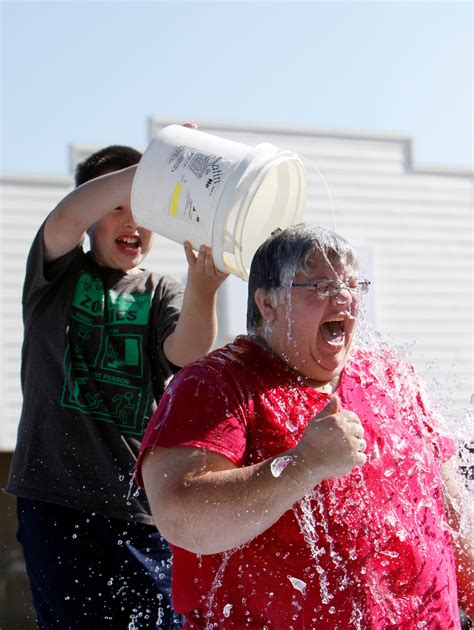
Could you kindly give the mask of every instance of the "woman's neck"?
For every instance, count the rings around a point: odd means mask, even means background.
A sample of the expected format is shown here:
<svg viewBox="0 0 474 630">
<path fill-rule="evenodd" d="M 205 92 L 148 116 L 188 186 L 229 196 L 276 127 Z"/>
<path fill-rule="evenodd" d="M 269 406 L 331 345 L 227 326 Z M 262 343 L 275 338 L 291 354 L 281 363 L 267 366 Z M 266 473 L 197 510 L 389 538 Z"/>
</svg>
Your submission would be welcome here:
<svg viewBox="0 0 474 630">
<path fill-rule="evenodd" d="M 304 375 L 284 361 L 280 355 L 273 350 L 271 346 L 263 336 L 259 334 L 253 334 L 255 335 L 250 335 L 251 339 L 260 346 L 273 354 L 281 360 L 286 366 L 292 370 L 303 383 L 321 393 L 332 394 L 337 390 L 340 381 L 341 375 L 339 374 L 329 381 L 325 382 L 316 381 Z"/>
</svg>

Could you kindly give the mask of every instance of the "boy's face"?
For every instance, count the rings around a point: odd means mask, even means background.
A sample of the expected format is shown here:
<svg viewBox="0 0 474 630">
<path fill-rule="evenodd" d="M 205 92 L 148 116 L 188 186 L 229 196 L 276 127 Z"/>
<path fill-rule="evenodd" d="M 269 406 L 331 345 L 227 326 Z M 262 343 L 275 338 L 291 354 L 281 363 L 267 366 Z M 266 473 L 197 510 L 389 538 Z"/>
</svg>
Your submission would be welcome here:
<svg viewBox="0 0 474 630">
<path fill-rule="evenodd" d="M 102 218 L 89 229 L 89 234 L 91 245 L 91 250 L 95 260 L 100 264 L 107 267 L 127 271 L 134 271 L 148 253 L 152 245 L 154 236 L 151 231 L 137 225 L 129 206 L 120 206 Z"/>
</svg>

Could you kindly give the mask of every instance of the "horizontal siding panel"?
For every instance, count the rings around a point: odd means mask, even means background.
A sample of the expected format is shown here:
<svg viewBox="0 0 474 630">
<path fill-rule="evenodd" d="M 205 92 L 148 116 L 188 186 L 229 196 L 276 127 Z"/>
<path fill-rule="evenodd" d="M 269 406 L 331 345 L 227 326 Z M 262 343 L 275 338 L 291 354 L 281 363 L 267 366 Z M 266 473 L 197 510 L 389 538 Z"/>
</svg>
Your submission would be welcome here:
<svg viewBox="0 0 474 630">
<path fill-rule="evenodd" d="M 452 348 L 441 343 L 437 346 L 436 351 L 433 351 L 432 346 L 428 340 L 423 341 L 417 337 L 417 331 L 412 331 L 403 335 L 401 332 L 393 337 L 393 342 L 398 346 L 407 345 L 411 347 L 415 357 L 420 364 L 425 364 L 433 361 L 437 363 L 443 371 L 448 371 L 452 366 L 456 366 L 455 374 L 463 375 L 465 385 L 468 380 L 472 379 L 472 354 L 453 352 Z"/>
<path fill-rule="evenodd" d="M 391 324 L 397 332 L 403 333 L 416 330 L 421 337 L 426 336 L 428 332 L 436 336 L 436 347 L 443 342 L 448 344 L 453 342 L 453 331 L 449 329 L 454 327 L 456 334 L 469 332 L 467 324 L 469 324 L 469 318 L 459 318 L 450 314 L 448 311 L 437 314 L 436 318 L 429 316 L 429 311 L 424 315 L 416 313 L 410 313 L 408 308 L 403 309 L 399 308 L 396 314 L 393 308 L 388 308 L 386 312 L 385 324 Z M 471 345 L 468 340 L 464 340 L 466 349 Z M 463 331 L 459 331 L 457 324 L 461 327 L 464 322 Z M 380 305 L 380 310 L 384 310 L 384 305 Z"/>
<path fill-rule="evenodd" d="M 383 256 L 389 264 L 401 267 L 415 263 L 423 266 L 427 263 L 441 265 L 440 259 L 444 258 L 445 264 L 447 255 L 462 264 L 469 264 L 470 255 L 469 240 L 464 232 L 463 238 L 449 240 L 448 244 L 444 243 L 440 236 L 437 240 L 426 235 L 422 238 L 410 238 L 400 243 L 403 235 L 388 225 L 386 231 L 369 231 L 365 229 L 351 229 L 337 230 L 352 242 L 361 246 L 365 244 L 372 245 L 379 256 Z M 395 260 L 389 260 L 389 256 L 393 256 Z M 403 256 L 407 256 L 405 260 L 401 260 Z"/>
<path fill-rule="evenodd" d="M 446 335 L 445 331 L 436 326 L 421 326 L 415 322 L 410 322 L 396 318 L 391 319 L 388 317 L 385 324 L 385 328 L 389 331 L 390 335 L 396 330 L 396 338 L 405 340 L 403 341 L 416 343 L 417 347 L 422 348 L 427 352 L 432 344 L 433 336 L 436 336 L 436 350 L 432 355 L 437 356 L 443 350 L 447 356 L 452 356 L 465 357 L 466 361 L 471 361 L 472 367 L 472 356 L 473 346 L 468 344 L 461 350 L 452 348 L 452 340 L 450 345 L 449 335 Z"/>
<path fill-rule="evenodd" d="M 361 186 L 356 184 L 352 186 L 335 186 L 327 181 L 327 184 L 332 197 L 343 200 L 346 203 L 352 202 L 357 203 L 361 200 L 366 201 L 372 204 L 376 203 L 381 204 L 399 203 L 402 204 L 411 203 L 415 205 L 425 206 L 429 205 L 435 208 L 444 207 L 464 208 L 469 207 L 472 203 L 468 194 L 463 191 L 456 195 L 433 193 L 421 189 L 405 190 L 395 187 L 391 189 L 386 189 L 374 186 L 372 187 Z M 322 193 L 327 197 L 327 192 L 323 184 L 319 184 L 315 182 L 313 187 L 309 185 L 307 193 L 307 203 L 320 198 Z"/>
<path fill-rule="evenodd" d="M 15 415 L 18 421 L 21 411 L 21 407 L 22 401 L 21 391 L 18 396 L 8 395 L 7 393 L 6 397 L 2 403 L 2 408 L 9 410 L 12 415 Z"/>
<path fill-rule="evenodd" d="M 424 222 L 444 222 L 449 225 L 454 221 L 463 221 L 466 225 L 471 222 L 473 209 L 469 199 L 464 203 L 446 203 L 438 204 L 419 200 L 415 202 L 409 201 L 397 201 L 392 199 L 378 200 L 365 197 L 349 198 L 332 193 L 332 204 L 325 190 L 319 190 L 313 195 L 308 196 L 304 205 L 303 220 L 313 215 L 331 218 L 331 207 L 337 219 L 349 220 L 352 216 L 356 221 L 368 222 L 382 215 L 388 222 L 403 223 L 405 218 L 412 220 L 420 220 Z"/>
<path fill-rule="evenodd" d="M 3 253 L 23 253 L 29 251 L 33 238 L 36 233 L 39 226 L 37 225 L 30 231 L 12 228 L 8 232 L 6 241 L 3 245 Z"/>
<path fill-rule="evenodd" d="M 356 176 L 377 177 L 384 177 L 388 178 L 394 175 L 398 176 L 403 174 L 405 170 L 403 163 L 396 161 L 379 160 L 375 158 L 373 160 L 363 159 L 350 159 L 339 157 L 322 156 L 315 154 L 304 154 L 301 152 L 296 152 L 303 157 L 303 162 L 308 179 L 310 182 L 321 179 L 318 170 L 326 180 L 332 173 L 336 173 L 342 177 L 345 176 L 352 177 Z"/>
<path fill-rule="evenodd" d="M 48 198 L 58 194 L 63 196 L 74 187 L 72 179 L 66 182 L 60 184 L 56 183 L 54 178 L 45 177 L 34 181 L 28 182 L 27 176 L 23 179 L 18 180 L 15 176 L 7 177 L 9 175 L 1 177 L 0 181 L 1 193 L 2 198 L 11 195 L 21 197 L 25 199 L 36 198 L 40 199 L 44 197 Z"/>
<path fill-rule="evenodd" d="M 18 322 L 18 317 L 9 319 L 5 318 L 4 321 L 3 330 L 4 338 L 2 344 L 2 353 L 7 352 L 9 348 L 14 349 L 17 353 L 18 349 L 18 343 L 21 344 L 23 336 L 23 321 Z"/>
<path fill-rule="evenodd" d="M 21 302 L 22 297 L 21 292 L 19 292 L 12 287 L 7 290 L 2 291 L 2 303 L 0 306 L 0 315 L 2 318 L 2 330 L 5 330 L 9 325 L 18 327 L 18 317 L 21 317 L 21 311 L 22 307 Z M 12 302 L 16 304 L 8 304 Z"/>
<path fill-rule="evenodd" d="M 362 217 L 356 210 L 335 208 L 334 219 L 329 207 L 316 209 L 307 209 L 301 220 L 308 225 L 335 225 L 337 231 L 346 236 L 345 230 L 363 230 L 369 233 L 378 231 L 385 226 L 385 232 L 394 227 L 405 231 L 405 238 L 416 240 L 419 234 L 429 234 L 432 229 L 434 234 L 444 229 L 444 241 L 448 241 L 445 234 L 449 233 L 449 240 L 456 238 L 466 239 L 466 232 L 470 231 L 471 220 L 467 212 L 462 213 L 465 216 L 457 215 L 450 216 L 432 213 L 423 216 L 419 213 L 410 213 L 401 211 L 397 214 L 393 208 L 381 208 L 373 213 L 365 212 Z"/>
<path fill-rule="evenodd" d="M 9 382 L 15 386 L 5 389 L 4 394 L 4 399 L 7 400 L 7 398 L 22 400 L 20 380 L 20 370 L 16 371 L 14 370 L 10 370 L 3 373 L 3 377 L 5 380 L 5 382 Z"/>
<path fill-rule="evenodd" d="M 401 350 L 401 353 L 407 361 L 415 363 L 419 369 L 427 371 L 429 367 L 435 365 L 439 376 L 442 377 L 453 365 L 455 368 L 456 379 L 463 381 L 465 385 L 472 380 L 472 363 L 470 363 L 468 356 L 457 355 L 449 352 L 447 348 L 442 348 L 437 352 L 433 352 L 426 346 L 417 343 L 413 345 L 413 338 L 404 337 L 400 337 L 392 340 L 392 345 Z"/>
<path fill-rule="evenodd" d="M 446 234 L 449 230 L 451 242 L 470 243 L 470 234 L 466 230 L 466 218 L 457 217 L 450 220 L 445 217 L 433 217 L 431 221 L 417 215 L 410 217 L 400 217 L 399 222 L 394 215 L 393 220 L 386 213 L 380 212 L 372 217 L 366 216 L 364 221 L 357 221 L 355 217 L 339 216 L 335 215 L 336 227 L 341 231 L 342 225 L 356 229 L 363 229 L 377 235 L 381 229 L 386 233 L 389 227 L 391 233 L 396 234 L 396 238 L 400 238 L 404 241 L 408 240 L 412 242 L 419 241 L 432 241 L 436 239 L 440 242 L 446 242 Z M 304 221 L 309 225 L 315 223 L 317 219 L 330 218 L 330 213 L 320 213 L 310 222 L 309 212 Z"/>
<path fill-rule="evenodd" d="M 350 176 L 357 173 L 368 175 L 372 174 L 381 176 L 398 175 L 405 173 L 405 165 L 403 161 L 398 158 L 391 159 L 387 159 L 383 156 L 357 156 L 355 153 L 353 157 L 345 155 L 333 155 L 323 154 L 316 151 L 311 151 L 294 150 L 302 159 L 308 178 L 319 177 L 318 169 L 324 177 L 331 172 L 337 172 L 341 174 Z"/>
<path fill-rule="evenodd" d="M 385 321 L 398 321 L 397 329 L 402 330 L 408 328 L 410 330 L 414 328 L 421 329 L 420 333 L 423 335 L 429 332 L 437 332 L 446 335 L 446 329 L 449 324 L 463 326 L 464 330 L 472 328 L 472 313 L 461 313 L 460 304 L 451 305 L 451 309 L 437 305 L 435 299 L 431 300 L 429 295 L 423 300 L 418 301 L 412 300 L 397 304 L 392 302 L 386 301 L 378 296 L 376 302 L 380 314 L 384 313 L 386 317 Z M 406 325 L 402 324 L 406 321 Z"/>
<path fill-rule="evenodd" d="M 461 380 L 466 384 L 471 381 L 473 376 L 472 363 L 468 355 L 460 355 L 451 353 L 447 348 L 441 348 L 438 353 L 431 351 L 427 346 L 423 346 L 416 344 L 416 350 L 413 350 L 417 363 L 424 368 L 427 372 L 429 367 L 435 366 L 439 376 L 448 368 L 455 367 L 455 372 L 457 380 Z"/>
<path fill-rule="evenodd" d="M 1 192 L 2 201 L 7 201 L 21 200 L 26 205 L 32 203 L 36 204 L 45 203 L 49 203 L 52 201 L 57 201 L 64 197 L 73 188 L 59 188 L 47 187 L 43 188 L 33 187 L 25 189 L 25 194 L 22 194 L 21 187 L 14 186 L 16 187 L 4 187 Z"/>
<path fill-rule="evenodd" d="M 18 318 L 12 318 L 9 320 L 5 317 L 3 327 L 3 332 L 5 336 L 2 345 L 2 357 L 4 352 L 8 351 L 9 347 L 13 349 L 17 352 L 18 350 L 18 344 L 22 342 L 23 332 L 23 322 L 19 327 Z"/>
<path fill-rule="evenodd" d="M 359 193 L 355 192 L 352 196 L 345 193 L 340 194 L 336 191 L 330 195 L 346 205 L 356 205 L 361 203 L 381 206 L 399 204 L 402 206 L 409 203 L 416 207 L 432 207 L 435 212 L 438 209 L 449 212 L 450 208 L 467 210 L 471 207 L 471 203 L 468 198 L 458 201 L 454 200 L 450 202 L 436 198 L 429 199 L 425 196 L 420 196 L 418 199 L 413 196 L 401 194 L 394 194 L 392 195 L 388 192 L 385 196 L 380 194 L 377 196 L 371 193 L 367 193 L 363 191 Z"/>
<path fill-rule="evenodd" d="M 424 258 L 423 259 L 433 273 L 429 276 L 421 278 L 412 272 L 415 264 L 417 267 L 426 266 L 421 264 L 419 256 L 413 255 L 410 260 L 401 262 L 398 266 L 389 260 L 384 260 L 383 264 L 377 265 L 376 273 L 378 278 L 377 290 L 382 291 L 384 286 L 387 287 L 387 291 L 394 292 L 394 286 L 388 286 L 388 281 L 392 284 L 395 273 L 399 284 L 396 290 L 398 294 L 412 291 L 412 287 L 431 287 L 430 291 L 435 291 L 438 280 L 442 280 L 446 282 L 450 282 L 454 289 L 452 289 L 453 296 L 459 298 L 459 288 L 470 291 L 472 274 L 469 268 L 461 264 L 465 262 L 463 257 L 460 258 L 461 267 L 459 269 L 459 282 L 456 286 L 455 278 L 458 278 L 458 271 L 455 275 L 451 269 L 446 268 L 446 264 L 441 257 L 428 259 Z"/>
<path fill-rule="evenodd" d="M 349 132 L 339 132 L 307 129 L 277 128 L 270 128 L 264 125 L 256 125 L 250 128 L 243 125 L 236 126 L 223 123 L 214 124 L 208 121 L 199 125 L 199 129 L 234 141 L 253 145 L 260 142 L 273 142 L 280 146 L 311 146 L 317 143 L 320 147 L 325 147 L 329 151 L 339 151 L 341 147 L 354 146 L 363 154 L 365 148 L 369 150 L 376 150 L 386 154 L 399 153 L 404 150 L 409 139 L 405 136 L 390 136 Z M 174 123 L 170 121 L 151 119 L 151 128 L 154 135 L 165 126 Z"/>
<path fill-rule="evenodd" d="M 418 308 L 425 307 L 428 312 L 433 313 L 433 309 L 440 309 L 440 311 L 451 313 L 453 317 L 472 321 L 472 308 L 468 308 L 464 305 L 460 310 L 453 313 L 452 302 L 452 298 L 458 298 L 456 302 L 462 304 L 463 300 L 459 300 L 459 286 L 451 284 L 447 290 L 438 288 L 434 286 L 426 288 L 422 283 L 413 283 L 409 288 L 409 292 L 404 289 L 403 304 L 409 304 Z M 380 301 L 383 299 L 384 308 L 400 308 L 401 301 L 400 297 L 394 296 L 393 291 L 383 293 L 381 289 L 378 293 L 378 297 Z M 438 311 L 434 314 L 438 316 Z"/>
<path fill-rule="evenodd" d="M 17 229 L 21 227 L 26 228 L 27 231 L 34 234 L 43 220 L 47 218 L 48 212 L 31 212 L 31 213 L 22 211 L 12 206 L 12 214 L 2 218 L 1 223 L 4 229 L 13 230 Z M 32 219 L 34 222 L 34 228 L 32 225 Z"/>
<path fill-rule="evenodd" d="M 33 193 L 30 197 L 25 197 L 20 194 L 17 194 L 8 196 L 2 195 L 2 205 L 16 208 L 18 211 L 28 213 L 34 213 L 43 209 L 47 208 L 52 210 L 66 194 L 66 191 L 58 191 L 57 193 L 48 195 L 40 196 Z"/>
<path fill-rule="evenodd" d="M 433 323 L 432 324 L 421 322 L 420 320 L 410 321 L 390 317 L 388 313 L 384 322 L 383 330 L 387 335 L 410 341 L 425 346 L 433 345 L 433 338 L 436 338 L 436 352 L 439 352 L 441 348 L 445 348 L 448 354 L 459 356 L 464 356 L 472 360 L 472 344 L 466 343 L 465 348 L 452 348 L 452 339 L 450 347 L 449 342 L 449 337 L 446 333 L 447 325 L 443 328 Z"/>
<path fill-rule="evenodd" d="M 467 198 L 472 194 L 473 182 L 466 178 L 444 178 L 429 176 L 409 174 L 391 175 L 390 177 L 371 171 L 364 175 L 355 176 L 349 172 L 341 172 L 336 168 L 323 174 L 328 185 L 337 188 L 356 188 L 375 189 L 391 191 L 396 190 L 404 190 L 408 192 L 424 192 L 431 196 L 444 196 L 448 199 L 454 199 L 458 197 Z M 320 181 L 319 175 L 308 168 L 307 175 L 311 183 Z M 317 165 L 321 171 L 321 166 Z"/>
<path fill-rule="evenodd" d="M 381 215 L 386 216 L 388 221 L 391 217 L 393 222 L 401 223 L 403 218 L 423 217 L 427 222 L 432 218 L 443 217 L 448 224 L 451 218 L 463 218 L 466 223 L 470 223 L 472 215 L 472 208 L 469 202 L 458 204 L 451 204 L 439 205 L 419 202 L 415 204 L 407 203 L 397 203 L 393 200 L 383 200 L 379 202 L 372 199 L 342 199 L 332 194 L 334 212 L 337 220 L 338 217 L 346 218 L 352 216 L 359 217 L 359 221 L 367 221 Z M 321 190 L 315 195 L 307 198 L 304 213 L 305 218 L 312 215 L 324 214 L 330 218 L 331 204 L 325 190 Z"/>
<path fill-rule="evenodd" d="M 48 216 L 49 213 L 53 210 L 57 203 L 56 200 L 50 204 L 39 203 L 35 205 L 31 204 L 26 205 L 16 198 L 9 206 L 11 212 L 15 213 L 21 221 L 21 217 L 23 217 L 36 225 Z M 10 217 L 6 216 L 2 218 L 2 223 L 9 222 Z"/>
<path fill-rule="evenodd" d="M 393 307 L 387 307 L 379 304 L 379 314 L 384 316 L 384 325 L 391 333 L 403 335 L 412 335 L 416 341 L 421 343 L 427 340 L 431 342 L 436 338 L 436 348 L 438 349 L 442 343 L 452 344 L 452 335 L 446 333 L 450 330 L 456 330 L 458 335 L 460 331 L 468 334 L 471 328 L 469 317 L 462 318 L 452 317 L 449 312 L 440 313 L 436 318 L 430 317 L 430 312 L 426 310 L 420 309 L 416 313 L 417 307 L 413 304 L 403 310 L 408 312 L 402 315 L 393 315 Z M 469 349 L 472 344 L 467 341 L 464 349 L 458 351 L 472 353 Z M 409 311 L 416 314 L 410 316 Z"/>
<path fill-rule="evenodd" d="M 269 142 L 281 148 L 303 153 L 308 155 L 315 154 L 323 155 L 334 158 L 361 160 L 384 160 L 392 162 L 404 162 L 405 158 L 404 144 L 395 142 L 383 142 L 346 138 L 326 138 L 314 136 L 297 136 L 292 134 L 250 133 L 233 132 L 229 130 L 222 131 L 218 129 L 206 128 L 202 127 L 201 129 L 227 139 L 252 146 L 261 143 Z"/>
<path fill-rule="evenodd" d="M 396 173 L 386 173 L 384 169 L 375 169 L 369 164 L 367 169 L 364 164 L 358 163 L 351 165 L 335 164 L 313 161 L 320 173 L 305 162 L 308 188 L 317 185 L 324 180 L 331 190 L 359 189 L 369 191 L 386 191 L 392 193 L 403 191 L 408 195 L 419 195 L 424 194 L 434 198 L 449 199 L 467 198 L 472 188 L 472 184 L 458 178 L 444 181 L 439 178 L 436 187 L 419 178 L 408 178 L 409 183 L 402 181 L 407 178 L 407 174 L 402 172 Z"/>
<path fill-rule="evenodd" d="M 436 241 L 433 236 L 421 230 L 415 234 L 407 232 L 407 229 L 398 228 L 394 225 L 388 224 L 385 229 L 381 225 L 377 231 L 371 226 L 365 226 L 361 228 L 337 226 L 337 230 L 352 242 L 361 244 L 368 243 L 379 246 L 380 254 L 385 254 L 388 259 L 388 253 L 396 257 L 394 261 L 398 265 L 403 264 L 402 255 L 406 254 L 413 260 L 418 260 L 420 256 L 427 260 L 431 258 L 452 255 L 458 258 L 469 252 L 469 245 L 468 236 L 465 231 L 461 233 L 457 232 L 444 239 L 440 236 Z"/>
</svg>

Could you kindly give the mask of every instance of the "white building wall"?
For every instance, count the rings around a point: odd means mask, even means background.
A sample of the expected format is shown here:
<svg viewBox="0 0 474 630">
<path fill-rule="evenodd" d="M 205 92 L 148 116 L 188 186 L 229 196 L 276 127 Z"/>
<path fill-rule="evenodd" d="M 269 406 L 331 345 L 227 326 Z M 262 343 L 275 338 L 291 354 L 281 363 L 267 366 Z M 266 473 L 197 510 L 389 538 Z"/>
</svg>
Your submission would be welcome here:
<svg viewBox="0 0 474 630">
<path fill-rule="evenodd" d="M 373 266 L 367 271 L 372 281 L 375 318 L 379 330 L 396 344 L 410 346 L 412 360 L 422 374 L 436 381 L 453 398 L 454 408 L 463 414 L 473 390 L 473 336 L 472 217 L 473 173 L 440 169 L 412 167 L 410 138 L 302 129 L 286 129 L 202 123 L 199 129 L 233 140 L 250 144 L 268 142 L 300 153 L 313 162 L 324 175 L 333 199 L 336 230 L 372 256 Z M 27 251 L 37 228 L 48 213 L 72 185 L 72 177 L 59 178 L 5 175 L 0 179 L 2 206 L 0 229 L 0 337 L 1 351 L 0 392 L 3 401 L 0 428 L 0 450 L 11 450 L 14 445 L 21 400 L 19 381 L 21 337 L 21 288 Z M 238 279 L 223 285 L 219 301 L 221 314 L 221 343 L 243 330 L 247 286 Z M 307 208 L 304 219 L 306 223 L 332 227 L 330 204 L 326 190 L 316 170 L 306 163 L 308 178 Z M 162 237 L 158 238 L 147 260 L 147 267 L 185 280 L 186 266 L 181 246 Z M 71 152 L 71 167 L 99 147 L 74 146 Z M 162 127 L 176 121 L 151 118 L 150 138 Z"/>
</svg>

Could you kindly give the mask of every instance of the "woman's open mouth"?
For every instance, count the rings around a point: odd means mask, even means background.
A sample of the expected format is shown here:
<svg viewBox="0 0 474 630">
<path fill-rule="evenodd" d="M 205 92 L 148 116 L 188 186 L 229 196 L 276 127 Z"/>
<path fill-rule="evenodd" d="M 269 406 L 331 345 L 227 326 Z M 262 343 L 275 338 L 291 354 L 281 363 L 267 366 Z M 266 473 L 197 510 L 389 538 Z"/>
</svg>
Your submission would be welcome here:
<svg viewBox="0 0 474 630">
<path fill-rule="evenodd" d="M 346 332 L 345 333 L 346 318 L 339 316 L 333 319 L 328 320 L 320 325 L 319 330 L 323 339 L 332 346 L 339 347 L 344 344 Z"/>
</svg>

